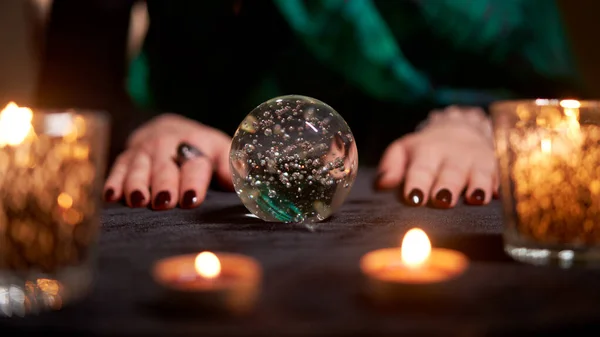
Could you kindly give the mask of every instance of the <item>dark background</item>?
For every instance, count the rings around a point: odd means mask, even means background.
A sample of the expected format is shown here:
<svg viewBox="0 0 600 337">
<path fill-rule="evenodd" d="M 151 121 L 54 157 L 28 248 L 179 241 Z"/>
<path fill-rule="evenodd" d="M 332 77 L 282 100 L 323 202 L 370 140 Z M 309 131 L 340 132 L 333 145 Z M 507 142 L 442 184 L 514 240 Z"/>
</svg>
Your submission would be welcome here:
<svg viewBox="0 0 600 337">
<path fill-rule="evenodd" d="M 10 99 L 22 105 L 48 107 L 81 107 L 107 110 L 112 116 L 113 126 L 111 158 L 120 151 L 126 136 L 135 127 L 159 112 L 172 111 L 189 115 L 197 113 L 185 107 L 170 106 L 155 111 L 141 110 L 134 107 L 123 89 L 126 60 L 122 55 L 125 49 L 132 56 L 139 44 L 143 24 L 138 13 L 135 26 L 130 26 L 129 36 L 118 32 L 126 31 L 130 15 L 126 12 L 96 23 L 101 14 L 85 12 L 85 4 L 96 1 L 61 1 L 71 7 L 69 17 L 59 17 L 48 10 L 51 0 L 5 0 L 0 3 L 0 41 L 4 47 L 0 59 L 0 104 L 6 104 Z M 322 99 L 342 114 L 352 128 L 361 154 L 361 164 L 375 165 L 381 152 L 390 141 L 412 130 L 424 118 L 431 107 L 416 107 L 409 111 L 398 112 L 398 106 L 369 99 L 338 76 L 332 75 L 315 62 L 313 71 L 326 74 L 320 86 L 306 85 L 296 86 L 293 91 Z M 595 40 L 599 26 L 594 15 L 600 11 L 600 4 L 592 0 L 569 1 L 558 0 L 587 90 L 578 98 L 595 98 L 600 90 L 600 48 Z M 218 91 L 222 94 L 198 104 L 197 110 L 215 111 L 215 114 L 203 114 L 202 118 L 207 124 L 220 126 L 231 135 L 242 117 L 260 102 L 245 102 L 236 92 L 234 82 Z M 106 30 L 104 35 L 90 34 L 91 38 L 74 44 L 73 40 L 86 26 Z M 94 68 L 77 62 L 78 56 L 97 51 Z M 217 33 L 217 38 L 236 39 L 225 21 Z M 102 0 L 105 8 L 128 6 L 129 0 Z M 263 61 L 265 67 L 284 55 L 269 52 Z M 252 72 L 248 67 L 226 70 L 222 77 L 230 77 L 241 71 Z M 72 85 L 69 92 L 65 92 L 65 83 L 77 83 L 82 80 L 95 84 L 83 86 Z M 302 78 L 304 74 L 280 68 L 291 78 Z M 118 71 L 110 74 L 103 70 L 107 64 L 117 65 Z M 252 50 L 251 41 L 241 45 L 240 50 Z M 285 28 L 278 32 L 281 41 L 287 41 Z M 192 83 L 189 88 L 196 89 L 208 84 Z M 51 40 L 52 50 L 46 50 L 44 44 Z M 80 74 L 80 78 L 70 78 L 68 73 Z M 241 53 L 240 58 L 251 57 L 250 53 Z M 229 117 L 227 111 L 236 111 L 235 116 Z M 270 27 L 257 27 L 257 33 Z M 67 64 L 60 64 L 60 60 L 68 60 Z M 194 95 L 192 91 L 180 95 Z M 66 71 L 65 66 L 71 67 L 71 71 Z"/>
</svg>

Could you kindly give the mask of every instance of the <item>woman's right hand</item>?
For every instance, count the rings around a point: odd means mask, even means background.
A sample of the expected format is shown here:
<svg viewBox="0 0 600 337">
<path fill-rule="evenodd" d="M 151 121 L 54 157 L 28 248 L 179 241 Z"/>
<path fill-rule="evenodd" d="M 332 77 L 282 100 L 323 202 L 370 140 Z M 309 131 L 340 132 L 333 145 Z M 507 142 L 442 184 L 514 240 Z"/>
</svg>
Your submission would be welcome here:
<svg viewBox="0 0 600 337">
<path fill-rule="evenodd" d="M 193 208 L 203 203 L 213 172 L 223 187 L 233 189 L 228 158 L 230 139 L 225 133 L 195 121 L 173 114 L 165 114 L 155 118 L 134 131 L 128 140 L 126 150 L 120 154 L 112 167 L 104 188 L 104 196 L 107 201 L 113 202 L 124 198 L 129 207 L 145 207 L 149 205 L 156 210 L 163 210 L 175 207 L 179 204 L 181 208 Z M 185 142 L 200 150 L 203 155 L 187 160 L 179 167 L 174 160 L 179 145 Z"/>
<path fill-rule="evenodd" d="M 493 134 L 490 120 L 481 108 L 449 106 L 442 111 L 432 111 L 425 128 L 400 138 L 391 144 L 383 155 L 379 168 L 380 174 L 375 186 L 380 189 L 391 189 L 403 187 L 400 194 L 409 205 L 416 206 L 425 205 L 429 200 L 435 208 L 450 208 L 455 206 L 464 190 L 466 194 L 466 202 L 473 205 L 481 205 L 488 204 L 494 195 L 497 195 L 499 181 L 493 142 Z"/>
</svg>

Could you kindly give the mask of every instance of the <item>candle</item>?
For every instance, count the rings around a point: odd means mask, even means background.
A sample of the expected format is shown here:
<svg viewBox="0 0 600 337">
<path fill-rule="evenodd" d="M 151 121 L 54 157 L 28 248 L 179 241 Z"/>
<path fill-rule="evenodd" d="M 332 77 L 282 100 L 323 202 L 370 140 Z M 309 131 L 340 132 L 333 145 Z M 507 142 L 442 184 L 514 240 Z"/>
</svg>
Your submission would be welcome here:
<svg viewBox="0 0 600 337">
<path fill-rule="evenodd" d="M 424 231 L 414 227 L 405 234 L 400 248 L 388 248 L 372 251 L 363 256 L 360 262 L 360 268 L 366 279 L 367 293 L 375 300 L 388 300 L 401 299 L 429 292 L 437 285 L 453 279 L 462 274 L 468 266 L 468 260 L 462 253 L 453 250 L 438 248 L 432 248 L 429 239 Z"/>
<path fill-rule="evenodd" d="M 597 220 L 600 213 L 600 147 L 600 103 L 595 101 L 570 100 L 505 101 L 495 103 L 491 106 L 504 207 L 504 249 L 514 260 L 535 264 L 556 264 L 567 267 L 575 261 L 597 260 L 597 248 L 600 243 L 600 226 Z"/>
<path fill-rule="evenodd" d="M 189 304 L 201 308 L 227 312 L 235 314 L 246 313 L 252 309 L 258 296 L 262 274 L 260 266 L 254 259 L 243 255 L 223 253 L 203 252 L 199 254 L 184 255 L 166 258 L 158 261 L 153 268 L 153 276 L 156 282 L 166 290 L 172 301 L 178 304 Z"/>
<path fill-rule="evenodd" d="M 0 315 L 25 315 L 47 310 L 54 310 L 74 302 L 87 294 L 92 283 L 94 255 L 100 220 L 100 200 L 109 125 L 109 119 L 103 113 L 79 110 L 44 111 L 21 107 L 14 103 L 10 103 L 0 110 L 0 273 L 9 283 L 12 293 L 22 294 L 4 302 Z"/>
</svg>

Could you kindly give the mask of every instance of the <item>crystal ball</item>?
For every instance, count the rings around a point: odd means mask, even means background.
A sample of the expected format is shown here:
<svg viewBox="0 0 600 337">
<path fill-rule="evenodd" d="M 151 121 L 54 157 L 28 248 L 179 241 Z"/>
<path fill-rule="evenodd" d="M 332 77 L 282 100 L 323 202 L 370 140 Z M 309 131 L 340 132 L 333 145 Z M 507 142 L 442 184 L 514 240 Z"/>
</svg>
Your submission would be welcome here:
<svg viewBox="0 0 600 337">
<path fill-rule="evenodd" d="M 233 182 L 236 192 L 248 210 L 259 218 L 269 222 L 302 223 L 312 230 L 319 222 L 331 216 L 343 203 L 349 193 L 357 175 L 358 165 L 357 149 L 353 135 L 345 120 L 331 107 L 325 103 L 310 97 L 295 95 L 275 97 L 261 104 L 248 114 L 239 126 L 233 138 L 230 153 L 230 160 Z"/>
</svg>

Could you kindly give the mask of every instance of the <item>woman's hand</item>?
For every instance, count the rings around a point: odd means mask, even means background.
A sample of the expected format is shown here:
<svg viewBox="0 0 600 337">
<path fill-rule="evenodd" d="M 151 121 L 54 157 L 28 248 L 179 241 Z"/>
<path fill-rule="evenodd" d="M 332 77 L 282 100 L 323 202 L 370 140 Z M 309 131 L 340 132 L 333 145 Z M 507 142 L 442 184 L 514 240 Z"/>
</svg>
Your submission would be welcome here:
<svg viewBox="0 0 600 337">
<path fill-rule="evenodd" d="M 415 206 L 423 205 L 429 200 L 434 207 L 441 208 L 454 207 L 466 186 L 466 200 L 469 204 L 480 205 L 489 203 L 493 194 L 497 193 L 498 185 L 496 161 L 494 154 L 491 124 L 483 111 L 478 108 L 462 108 L 451 106 L 441 111 L 432 111 L 425 127 L 421 130 L 398 139 L 387 148 L 380 163 L 376 187 L 380 189 L 398 188 L 403 181 L 404 189 L 400 192 L 408 204 Z"/>
<path fill-rule="evenodd" d="M 116 201 L 123 198 L 130 207 L 145 207 L 149 204 L 156 210 L 170 209 L 178 204 L 184 208 L 197 207 L 204 199 L 214 171 L 223 187 L 232 188 L 228 156 L 231 139 L 223 132 L 178 115 L 165 114 L 159 116 L 137 129 L 128 139 L 127 148 L 116 160 L 105 184 L 104 193 L 106 201 Z M 201 151 L 203 155 L 187 160 L 179 168 L 174 159 L 179 145 L 183 142 L 187 143 Z"/>
</svg>

